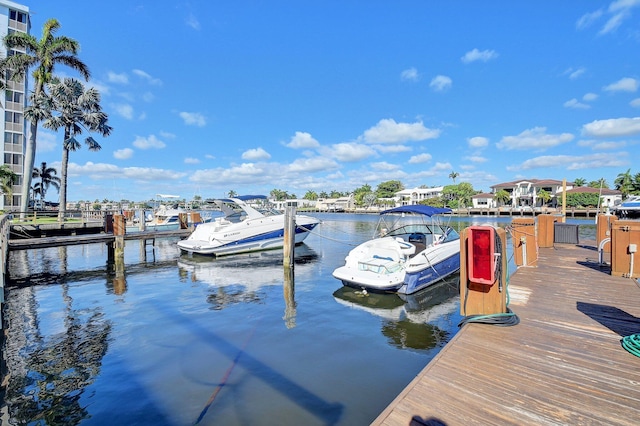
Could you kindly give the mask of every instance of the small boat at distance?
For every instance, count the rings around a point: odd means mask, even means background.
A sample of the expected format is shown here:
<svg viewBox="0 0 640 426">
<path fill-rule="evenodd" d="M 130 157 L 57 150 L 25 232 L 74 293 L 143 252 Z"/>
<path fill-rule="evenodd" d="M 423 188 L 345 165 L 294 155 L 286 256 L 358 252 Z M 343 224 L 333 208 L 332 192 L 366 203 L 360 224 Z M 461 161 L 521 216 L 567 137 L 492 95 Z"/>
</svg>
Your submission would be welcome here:
<svg viewBox="0 0 640 426">
<path fill-rule="evenodd" d="M 452 212 L 447 208 L 439 208 L 423 205 L 407 205 L 383 211 L 377 226 L 374 238 L 359 245 L 346 256 L 344 265 L 334 270 L 333 276 L 342 281 L 343 285 L 359 289 L 377 292 L 396 292 L 402 294 L 413 294 L 458 271 L 460 267 L 460 237 L 456 230 L 440 221 L 441 216 Z"/>
<path fill-rule="evenodd" d="M 208 201 L 218 206 L 222 212 L 223 216 L 197 226 L 194 231 L 188 238 L 177 243 L 178 247 L 184 252 L 220 256 L 279 248 L 283 247 L 284 237 L 285 216 L 283 212 L 274 209 L 253 207 L 247 203 L 252 200 L 267 200 L 265 195 L 245 195 L 232 198 L 213 199 Z M 295 218 L 296 227 L 295 232 L 295 244 L 300 244 L 321 221 L 309 216 L 297 214 Z"/>
</svg>

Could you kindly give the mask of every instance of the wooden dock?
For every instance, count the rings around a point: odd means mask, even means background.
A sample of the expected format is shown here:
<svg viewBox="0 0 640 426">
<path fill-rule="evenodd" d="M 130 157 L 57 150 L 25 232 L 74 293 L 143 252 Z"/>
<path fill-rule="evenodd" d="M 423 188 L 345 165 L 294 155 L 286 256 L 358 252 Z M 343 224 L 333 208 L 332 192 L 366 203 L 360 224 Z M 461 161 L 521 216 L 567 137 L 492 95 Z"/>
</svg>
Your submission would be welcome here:
<svg viewBox="0 0 640 426">
<path fill-rule="evenodd" d="M 520 319 L 520 324 L 509 327 L 481 324 L 467 324 L 380 415 L 372 424 L 389 426 L 404 425 L 635 425 L 640 424 L 640 359 L 621 347 L 621 337 L 640 333 L 640 288 L 635 280 L 610 276 L 608 267 L 599 268 L 596 247 L 557 244 L 555 248 L 540 248 L 538 267 L 519 269 L 512 277 L 509 285 L 511 300 L 510 306 Z"/>
<path fill-rule="evenodd" d="M 60 236 L 19 239 L 12 239 L 8 241 L 8 247 L 10 251 L 15 250 L 20 250 L 53 247 L 84 244 L 105 243 L 111 243 L 115 242 L 115 237 L 113 233 L 99 233 L 95 234 Z M 128 233 L 124 235 L 124 240 L 152 240 L 156 238 L 179 237 L 187 237 L 193 230 L 191 229 L 175 229 L 177 230 L 157 231 L 144 231 Z"/>
</svg>

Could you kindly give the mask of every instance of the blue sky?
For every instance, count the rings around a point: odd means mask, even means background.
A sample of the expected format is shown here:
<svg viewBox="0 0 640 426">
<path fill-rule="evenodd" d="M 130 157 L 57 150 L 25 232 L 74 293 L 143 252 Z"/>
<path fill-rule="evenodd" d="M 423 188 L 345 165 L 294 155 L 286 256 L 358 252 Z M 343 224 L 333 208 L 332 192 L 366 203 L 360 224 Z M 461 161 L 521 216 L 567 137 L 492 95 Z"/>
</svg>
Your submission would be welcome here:
<svg viewBox="0 0 640 426">
<path fill-rule="evenodd" d="M 633 174 L 640 171 L 640 0 L 560 2 L 547 0 L 478 2 L 474 1 L 206 1 L 113 0 L 105 2 L 34 0 L 26 3 L 32 14 L 32 34 L 40 38 L 43 23 L 51 17 L 60 20 L 60 33 L 81 42 L 80 58 L 88 65 L 93 76 L 89 83 L 101 90 L 103 106 L 115 131 L 107 138 L 96 137 L 103 150 L 92 153 L 84 147 L 70 155 L 68 200 L 149 200 L 159 193 L 206 198 L 225 196 L 228 192 L 268 194 L 274 188 L 302 196 L 308 191 L 344 191 L 397 179 L 407 187 L 448 185 L 452 170 L 478 190 L 489 191 L 491 185 L 522 178 L 607 180 L 612 187 L 615 177 L 630 168 Z M 40 129 L 36 162 L 60 168 L 62 135 Z M 59 67 L 59 76 L 76 76 L 67 68 Z M 46 199 L 55 200 L 59 194 L 51 188 Z"/>
</svg>

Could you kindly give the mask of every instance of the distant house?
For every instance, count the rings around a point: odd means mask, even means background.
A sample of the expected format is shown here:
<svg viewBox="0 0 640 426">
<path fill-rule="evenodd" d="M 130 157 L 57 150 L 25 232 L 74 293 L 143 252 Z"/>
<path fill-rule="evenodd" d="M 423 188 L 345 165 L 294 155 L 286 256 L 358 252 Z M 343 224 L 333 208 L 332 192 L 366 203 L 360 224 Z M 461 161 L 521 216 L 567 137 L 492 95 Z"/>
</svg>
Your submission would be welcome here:
<svg viewBox="0 0 640 426">
<path fill-rule="evenodd" d="M 600 206 L 607 208 L 613 208 L 613 206 L 622 202 L 622 193 L 621 191 L 603 188 L 581 187 L 575 187 L 567 190 L 567 194 L 574 193 L 601 193 L 601 202 Z"/>
<path fill-rule="evenodd" d="M 503 189 L 509 193 L 511 200 L 505 205 L 517 207 L 539 207 L 543 205 L 549 205 L 554 207 L 558 205 L 559 196 L 561 196 L 563 188 L 563 181 L 547 179 L 544 180 L 534 179 L 523 180 L 516 181 L 501 183 L 490 187 L 494 196 L 499 190 Z M 551 199 L 546 204 L 538 196 L 540 190 L 543 190 L 551 195 Z M 566 187 L 568 191 L 574 187 L 574 182 L 566 182 Z"/>
<path fill-rule="evenodd" d="M 497 207 L 497 202 L 492 193 L 480 193 L 472 196 L 472 204 L 473 208 L 493 208 Z"/>
<path fill-rule="evenodd" d="M 354 199 L 353 194 L 346 197 L 334 198 L 319 198 L 316 202 L 315 206 L 318 211 L 341 212 L 351 210 L 354 208 Z"/>
<path fill-rule="evenodd" d="M 313 200 L 301 199 L 289 199 L 287 200 L 269 200 L 274 206 L 278 210 L 285 210 L 290 202 L 295 202 L 297 208 L 315 208 L 317 202 Z"/>
<path fill-rule="evenodd" d="M 424 188 L 420 187 L 411 189 L 406 189 L 399 191 L 394 194 L 398 201 L 398 206 L 407 205 L 416 205 L 425 200 L 442 196 L 444 187 L 440 186 L 441 187 Z"/>
</svg>

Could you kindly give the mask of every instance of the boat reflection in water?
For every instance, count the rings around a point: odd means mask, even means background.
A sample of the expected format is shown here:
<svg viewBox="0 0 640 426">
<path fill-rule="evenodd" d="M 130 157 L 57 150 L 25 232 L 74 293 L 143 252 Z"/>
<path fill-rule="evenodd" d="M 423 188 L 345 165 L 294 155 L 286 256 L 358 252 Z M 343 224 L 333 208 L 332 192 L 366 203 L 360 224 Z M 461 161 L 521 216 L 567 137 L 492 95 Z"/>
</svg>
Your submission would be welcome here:
<svg viewBox="0 0 640 426">
<path fill-rule="evenodd" d="M 285 273 L 289 268 L 283 268 L 283 250 L 278 250 L 267 251 L 238 254 L 233 256 L 216 258 L 210 256 L 194 254 L 182 254 L 178 260 L 179 273 L 183 279 L 209 284 L 211 288 L 206 300 L 211 304 L 213 309 L 222 309 L 227 306 L 239 303 L 261 303 L 260 289 L 269 286 L 293 285 L 293 270 L 289 275 Z M 308 246 L 303 243 L 295 248 L 294 264 L 295 268 L 295 275 L 299 277 L 312 273 L 315 263 L 319 258 L 318 254 Z"/>
<path fill-rule="evenodd" d="M 450 333 L 442 329 L 438 324 L 444 320 L 447 324 L 459 322 L 459 274 L 454 274 L 438 283 L 411 295 L 395 294 L 370 293 L 345 286 L 341 287 L 333 293 L 335 300 L 342 305 L 361 310 L 383 318 L 382 334 L 387 337 L 390 344 L 401 349 L 427 350 L 435 347 L 444 345 L 451 338 Z"/>
</svg>

